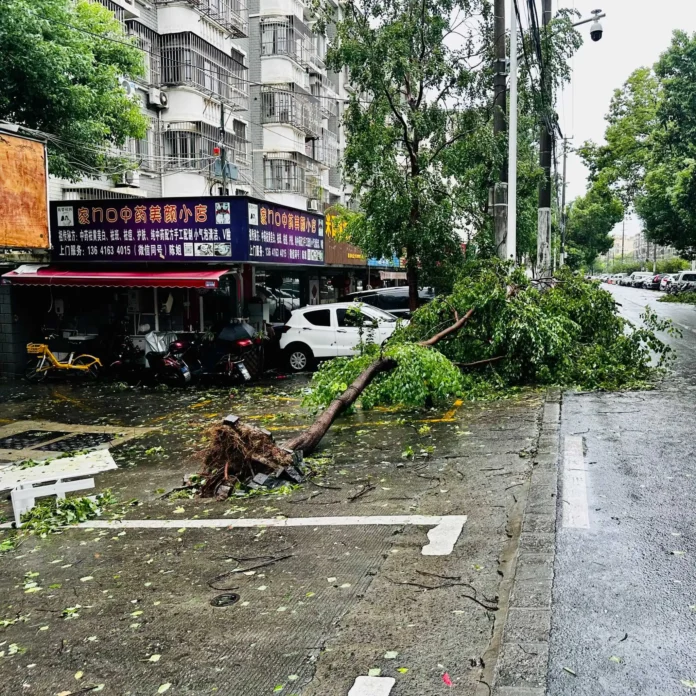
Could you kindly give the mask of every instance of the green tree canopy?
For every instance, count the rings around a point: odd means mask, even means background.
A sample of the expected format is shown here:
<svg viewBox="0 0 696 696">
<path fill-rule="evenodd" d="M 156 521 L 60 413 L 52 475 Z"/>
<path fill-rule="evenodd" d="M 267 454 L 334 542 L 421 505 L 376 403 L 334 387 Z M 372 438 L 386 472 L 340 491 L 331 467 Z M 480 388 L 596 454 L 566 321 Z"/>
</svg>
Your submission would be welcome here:
<svg viewBox="0 0 696 696">
<path fill-rule="evenodd" d="M 486 213 L 487 193 L 493 167 L 501 162 L 490 125 L 492 73 L 485 65 L 485 37 L 490 31 L 491 9 L 489 0 L 347 0 L 326 60 L 330 68 L 338 72 L 347 67 L 353 91 L 343 118 L 348 139 L 344 159 L 344 176 L 359 197 L 362 214 L 350 227 L 351 239 L 369 254 L 379 257 L 405 253 L 413 310 L 417 305 L 418 275 L 435 270 L 443 261 L 461 254 L 456 226 L 480 226 Z"/>
<path fill-rule="evenodd" d="M 573 265 L 574 261 L 580 259 L 590 267 L 598 255 L 605 253 L 613 247 L 613 239 L 609 234 L 616 224 L 623 218 L 624 208 L 619 198 L 603 183 L 595 183 L 584 196 L 573 201 L 569 208 L 567 222 L 567 235 L 569 251 L 569 265 Z"/>
<path fill-rule="evenodd" d="M 644 222 L 649 239 L 660 244 L 674 246 L 686 257 L 696 257 L 696 108 L 696 34 L 690 36 L 684 31 L 675 31 L 670 45 L 652 69 L 642 68 L 634 72 L 620 90 L 616 91 L 607 117 L 606 144 L 600 146 L 587 142 L 580 151 L 590 169 L 592 182 L 609 186 L 619 195 L 626 206 L 633 205 Z"/>
<path fill-rule="evenodd" d="M 3 0 L 0 15 L 0 118 L 49 134 L 49 166 L 51 173 L 75 180 L 123 167 L 123 162 L 108 152 L 112 148 L 122 145 L 128 137 L 144 137 L 147 122 L 137 106 L 120 85 L 120 78 L 141 76 L 144 70 L 141 51 L 134 47 L 111 12 L 100 4 L 82 0 Z"/>
</svg>

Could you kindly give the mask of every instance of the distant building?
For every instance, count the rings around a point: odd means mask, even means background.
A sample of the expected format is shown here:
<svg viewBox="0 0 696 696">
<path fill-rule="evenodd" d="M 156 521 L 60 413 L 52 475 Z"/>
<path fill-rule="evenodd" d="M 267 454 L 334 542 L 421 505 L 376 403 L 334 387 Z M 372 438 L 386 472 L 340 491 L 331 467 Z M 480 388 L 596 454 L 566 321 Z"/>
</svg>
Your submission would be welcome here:
<svg viewBox="0 0 696 696">
<path fill-rule="evenodd" d="M 348 203 L 338 168 L 339 152 L 346 145 L 338 119 L 347 95 L 345 74 L 328 72 L 325 65 L 326 39 L 312 32 L 309 4 L 298 0 L 250 0 L 204 0 L 95 0 L 110 9 L 144 52 L 146 70 L 143 78 L 132 82 L 124 80 L 124 86 L 140 104 L 150 123 L 145 138 L 128 142 L 123 150 L 138 166 L 117 176 L 73 182 L 52 178 L 48 195 L 54 200 L 221 195 L 249 195 L 275 203 L 320 213 L 336 203 Z M 224 192 L 222 167 L 214 149 L 221 145 L 221 118 L 225 125 L 224 146 L 229 167 L 225 172 Z"/>
</svg>

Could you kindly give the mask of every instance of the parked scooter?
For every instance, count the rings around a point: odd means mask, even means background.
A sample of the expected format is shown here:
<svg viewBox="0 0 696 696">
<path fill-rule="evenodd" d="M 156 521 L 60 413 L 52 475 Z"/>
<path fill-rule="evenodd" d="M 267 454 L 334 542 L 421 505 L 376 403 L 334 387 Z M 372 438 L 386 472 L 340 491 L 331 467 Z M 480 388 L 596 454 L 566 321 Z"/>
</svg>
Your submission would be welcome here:
<svg viewBox="0 0 696 696">
<path fill-rule="evenodd" d="M 249 324 L 242 322 L 235 322 L 225 326 L 219 331 L 203 335 L 199 334 L 191 338 L 178 339 L 170 344 L 170 354 L 189 369 L 193 378 L 221 378 L 232 381 L 249 381 L 263 370 L 263 352 L 262 339 Z"/>
<path fill-rule="evenodd" d="M 117 381 L 129 382 L 142 380 L 145 374 L 145 354 L 143 350 L 136 347 L 128 334 L 121 337 L 118 346 L 115 346 L 111 361 L 108 365 L 106 372 L 108 377 Z"/>
<path fill-rule="evenodd" d="M 189 337 L 175 337 L 166 344 L 166 335 L 150 333 L 146 337 L 147 345 L 158 350 L 149 350 L 145 357 L 156 381 L 173 386 L 184 387 L 195 379 L 213 378 L 246 382 L 259 375 L 263 368 L 263 342 L 252 327 L 244 322 L 235 322 L 224 326 L 221 330 L 206 334 L 195 334 Z"/>
</svg>

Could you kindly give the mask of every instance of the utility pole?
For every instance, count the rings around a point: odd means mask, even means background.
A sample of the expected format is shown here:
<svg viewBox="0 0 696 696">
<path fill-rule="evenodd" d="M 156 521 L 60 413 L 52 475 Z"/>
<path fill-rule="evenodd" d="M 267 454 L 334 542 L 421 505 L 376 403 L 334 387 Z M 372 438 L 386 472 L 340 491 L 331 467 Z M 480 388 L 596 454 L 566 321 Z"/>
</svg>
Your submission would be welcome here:
<svg viewBox="0 0 696 696">
<path fill-rule="evenodd" d="M 563 161 L 563 175 L 562 197 L 561 206 L 561 234 L 560 257 L 560 264 L 561 266 L 565 265 L 566 226 L 567 222 L 566 207 L 566 188 L 567 166 L 567 162 L 568 142 L 571 138 L 564 138 Z"/>
<path fill-rule="evenodd" d="M 540 166 L 543 171 L 543 178 L 539 187 L 538 231 L 537 246 L 537 272 L 539 276 L 549 275 L 551 268 L 551 172 L 553 126 L 552 118 L 553 108 L 553 99 L 550 70 L 544 65 L 542 77 L 542 107 L 547 113 L 547 117 L 541 127 L 540 138 Z M 552 15 L 552 0 L 542 0 L 542 20 L 544 35 L 543 44 L 547 44 L 547 34 Z"/>
<path fill-rule="evenodd" d="M 499 136 L 505 132 L 506 125 L 507 83 L 506 85 L 507 69 L 506 30 L 505 25 L 505 0 L 495 0 L 494 15 L 495 76 L 494 81 L 494 135 Z M 503 163 L 498 179 L 494 185 L 493 203 L 494 207 L 495 243 L 498 256 L 503 259 L 507 258 L 508 214 L 508 198 L 507 165 Z"/>
<path fill-rule="evenodd" d="M 623 265 L 624 259 L 624 255 L 625 235 L 625 214 L 622 223 L 622 241 L 621 252 L 622 250 L 621 257 L 622 263 Z"/>
<path fill-rule="evenodd" d="M 507 233 L 506 258 L 515 262 L 517 258 L 516 234 L 517 216 L 517 151 L 518 125 L 518 88 L 517 59 L 517 35 L 518 31 L 515 0 L 510 0 L 510 96 L 509 119 L 508 180 Z"/>
<path fill-rule="evenodd" d="M 225 129 L 225 120 L 224 105 L 221 101 L 220 106 L 221 117 L 220 130 L 220 141 L 222 173 L 222 195 L 226 196 L 226 177 L 227 173 L 226 164 Z"/>
</svg>

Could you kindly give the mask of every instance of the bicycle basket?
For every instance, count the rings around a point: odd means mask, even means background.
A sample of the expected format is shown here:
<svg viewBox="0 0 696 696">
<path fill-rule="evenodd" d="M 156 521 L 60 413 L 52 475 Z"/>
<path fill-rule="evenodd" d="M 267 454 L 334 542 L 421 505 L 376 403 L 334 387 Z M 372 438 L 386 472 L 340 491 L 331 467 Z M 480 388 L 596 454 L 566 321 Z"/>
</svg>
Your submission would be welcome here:
<svg viewBox="0 0 696 696">
<path fill-rule="evenodd" d="M 27 354 L 35 354 L 39 355 L 44 353 L 48 347 L 44 344 L 30 343 L 27 346 Z"/>
</svg>

